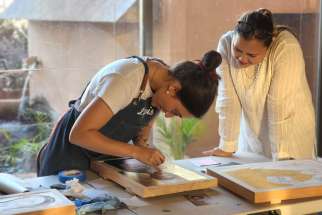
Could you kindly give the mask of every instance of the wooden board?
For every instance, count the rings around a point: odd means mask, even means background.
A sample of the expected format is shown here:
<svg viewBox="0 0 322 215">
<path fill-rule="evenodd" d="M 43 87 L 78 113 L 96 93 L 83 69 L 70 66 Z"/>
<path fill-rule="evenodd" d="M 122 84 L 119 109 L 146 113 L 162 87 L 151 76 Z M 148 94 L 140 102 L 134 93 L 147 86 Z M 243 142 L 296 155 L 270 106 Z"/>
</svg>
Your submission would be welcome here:
<svg viewBox="0 0 322 215">
<path fill-rule="evenodd" d="M 206 169 L 208 174 L 218 178 L 219 185 L 247 199 L 253 203 L 262 203 L 266 202 L 275 203 L 279 203 L 283 200 L 322 196 L 322 162 L 314 160 L 292 160 L 288 161 L 269 162 L 248 164 L 224 167 L 210 167 Z"/>
<path fill-rule="evenodd" d="M 217 186 L 217 179 L 206 175 L 189 170 L 174 164 L 171 165 L 171 168 L 162 169 L 162 174 L 158 174 L 154 169 L 134 159 L 126 159 L 122 161 L 118 160 L 114 162 L 92 161 L 91 166 L 92 169 L 105 179 L 111 180 L 124 187 L 129 191 L 134 193 L 143 198 L 152 197 L 176 193 L 180 192 L 204 189 Z"/>
<path fill-rule="evenodd" d="M 16 194 L 6 195 L 0 196 L 0 214 L 12 214 L 35 215 L 55 215 L 59 214 L 70 215 L 76 215 L 76 210 L 74 204 L 58 191 L 51 189 L 49 190 L 35 191 Z"/>
</svg>

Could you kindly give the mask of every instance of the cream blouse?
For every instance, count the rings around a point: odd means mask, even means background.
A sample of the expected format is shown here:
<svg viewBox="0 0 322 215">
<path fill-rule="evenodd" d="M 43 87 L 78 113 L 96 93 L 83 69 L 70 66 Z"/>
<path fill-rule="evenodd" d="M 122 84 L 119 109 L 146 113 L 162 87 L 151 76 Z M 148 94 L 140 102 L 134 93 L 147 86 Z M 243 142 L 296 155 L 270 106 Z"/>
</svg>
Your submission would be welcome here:
<svg viewBox="0 0 322 215">
<path fill-rule="evenodd" d="M 245 151 L 258 153 L 274 159 L 274 160 L 292 157 L 297 159 L 306 158 L 310 158 L 314 155 L 315 135 L 315 127 L 314 110 L 312 102 L 312 97 L 305 74 L 305 67 L 302 50 L 296 38 L 289 31 L 282 31 L 273 41 L 266 53 L 264 60 L 259 64 L 250 66 L 245 68 L 238 68 L 237 63 L 232 54 L 232 43 L 234 32 L 228 32 L 222 36 L 219 42 L 218 49 L 223 58 L 223 62 L 217 71 L 221 78 L 219 83 L 218 94 L 216 105 L 216 110 L 219 115 L 219 131 L 220 139 L 219 148 L 225 151 L 232 152 L 237 151 Z"/>
</svg>

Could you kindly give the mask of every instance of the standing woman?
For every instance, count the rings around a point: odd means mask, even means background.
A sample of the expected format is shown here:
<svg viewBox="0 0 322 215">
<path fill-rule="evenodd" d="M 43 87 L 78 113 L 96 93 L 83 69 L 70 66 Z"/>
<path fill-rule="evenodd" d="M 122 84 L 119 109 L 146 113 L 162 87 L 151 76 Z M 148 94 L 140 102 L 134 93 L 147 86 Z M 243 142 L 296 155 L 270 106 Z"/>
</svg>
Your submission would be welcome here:
<svg viewBox="0 0 322 215">
<path fill-rule="evenodd" d="M 125 157 L 131 157 L 152 166 L 157 166 L 164 162 L 164 157 L 158 149 L 148 148 L 145 143 L 147 141 L 152 122 L 159 110 L 165 113 L 166 117 L 176 116 L 181 117 L 200 117 L 207 112 L 217 93 L 218 77 L 215 70 L 221 62 L 221 55 L 214 51 L 208 51 L 199 63 L 187 61 L 178 64 L 170 68 L 161 61 L 147 57 L 132 57 L 115 61 L 101 69 L 92 79 L 79 99 L 74 102 L 70 103 L 70 108 L 64 115 L 53 131 L 48 144 L 40 151 L 38 158 L 38 175 L 43 176 L 55 174 L 62 170 L 78 169 L 85 170 L 89 168 L 90 160 L 106 155 Z M 134 144 L 127 144 L 132 140 Z"/>
<path fill-rule="evenodd" d="M 223 62 L 218 70 L 218 74 L 222 78 L 219 82 L 216 110 L 219 114 L 219 129 L 220 141 L 219 146 L 204 153 L 208 155 L 225 156 L 232 156 L 232 152 L 241 151 L 253 152 L 264 155 L 274 160 L 295 158 L 294 159 L 312 158 L 314 153 L 315 135 L 315 128 L 314 111 L 311 94 L 306 77 L 303 54 L 297 38 L 285 27 L 274 26 L 272 19 L 272 14 L 267 8 L 245 13 L 239 20 L 234 30 L 224 34 L 219 42 L 218 51 L 223 56 Z"/>
</svg>

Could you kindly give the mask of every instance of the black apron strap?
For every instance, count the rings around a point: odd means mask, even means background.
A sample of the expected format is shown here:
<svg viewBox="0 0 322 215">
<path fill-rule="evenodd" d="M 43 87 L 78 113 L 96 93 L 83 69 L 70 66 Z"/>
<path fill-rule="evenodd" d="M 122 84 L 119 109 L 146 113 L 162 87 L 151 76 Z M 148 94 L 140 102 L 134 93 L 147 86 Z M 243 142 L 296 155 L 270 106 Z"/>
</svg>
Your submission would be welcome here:
<svg viewBox="0 0 322 215">
<path fill-rule="evenodd" d="M 128 58 L 135 58 L 139 60 L 144 66 L 145 70 L 145 74 L 148 74 L 149 73 L 149 69 L 147 64 L 145 60 L 138 56 L 132 56 Z"/>
<path fill-rule="evenodd" d="M 135 58 L 139 60 L 144 66 L 144 70 L 145 74 L 144 72 L 143 82 L 142 80 L 138 96 L 137 97 L 135 100 L 140 100 L 142 95 L 143 94 L 148 80 L 149 68 L 145 60 L 144 60 L 140 57 L 136 56 L 132 56 L 128 58 Z"/>
<path fill-rule="evenodd" d="M 86 85 L 86 86 L 82 92 L 82 93 L 77 99 L 71 100 L 68 102 L 68 107 L 71 108 L 79 99 L 80 101 L 82 97 L 90 83 L 90 80 Z"/>
</svg>

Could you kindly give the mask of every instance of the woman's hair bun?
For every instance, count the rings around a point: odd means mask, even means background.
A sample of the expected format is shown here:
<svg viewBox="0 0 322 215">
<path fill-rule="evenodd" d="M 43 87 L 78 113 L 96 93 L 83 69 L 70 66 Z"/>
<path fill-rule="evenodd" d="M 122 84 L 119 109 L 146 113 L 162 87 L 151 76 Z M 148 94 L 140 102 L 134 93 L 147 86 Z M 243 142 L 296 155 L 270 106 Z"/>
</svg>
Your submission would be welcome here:
<svg viewBox="0 0 322 215">
<path fill-rule="evenodd" d="M 204 54 L 204 55 L 201 62 L 207 71 L 208 69 L 208 71 L 216 69 L 221 63 L 222 62 L 222 58 L 220 54 L 217 52 L 213 50 L 211 50 Z"/>
<path fill-rule="evenodd" d="M 256 11 L 259 13 L 263 15 L 268 17 L 268 18 L 272 19 L 272 12 L 269 10 L 264 8 L 260 8 Z"/>
</svg>

